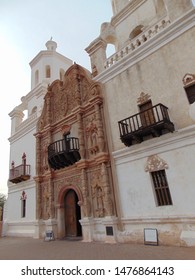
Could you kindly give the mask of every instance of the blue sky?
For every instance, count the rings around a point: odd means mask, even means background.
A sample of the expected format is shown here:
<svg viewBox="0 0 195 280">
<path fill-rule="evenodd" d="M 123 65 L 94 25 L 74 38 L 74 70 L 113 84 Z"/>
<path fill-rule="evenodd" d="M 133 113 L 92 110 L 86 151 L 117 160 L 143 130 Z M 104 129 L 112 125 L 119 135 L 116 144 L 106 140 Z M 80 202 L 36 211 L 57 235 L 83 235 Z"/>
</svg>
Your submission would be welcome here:
<svg viewBox="0 0 195 280">
<path fill-rule="evenodd" d="M 9 143 L 7 139 L 10 135 L 11 122 L 8 113 L 16 106 L 20 103 L 20 98 L 25 95 L 30 91 L 30 75 L 31 75 L 29 63 L 36 55 L 39 51 L 45 49 L 45 44 L 52 36 L 54 41 L 56 41 L 58 45 L 57 51 L 90 70 L 90 61 L 88 55 L 84 49 L 95 39 L 99 36 L 101 24 L 110 20 L 112 15 L 111 0 L 27 0 L 0 0 L 0 75 L 1 93 L 0 116 L 1 129 L 0 140 L 2 154 L 0 180 L 0 192 L 5 192 L 7 187 L 7 182 L 9 170 Z"/>
</svg>

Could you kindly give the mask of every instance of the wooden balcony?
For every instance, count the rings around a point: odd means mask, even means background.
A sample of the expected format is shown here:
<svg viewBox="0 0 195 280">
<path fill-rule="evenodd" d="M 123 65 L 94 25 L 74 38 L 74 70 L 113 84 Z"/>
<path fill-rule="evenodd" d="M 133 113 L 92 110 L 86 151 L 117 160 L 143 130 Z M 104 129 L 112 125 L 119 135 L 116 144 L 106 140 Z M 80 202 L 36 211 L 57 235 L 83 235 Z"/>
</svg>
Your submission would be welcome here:
<svg viewBox="0 0 195 280">
<path fill-rule="evenodd" d="M 10 169 L 9 177 L 9 181 L 16 184 L 30 179 L 30 165 L 22 164 L 16 167 L 12 167 L 12 169 Z"/>
<path fill-rule="evenodd" d="M 174 124 L 170 120 L 168 113 L 168 108 L 160 103 L 151 107 L 151 108 L 141 112 L 122 120 L 118 122 L 119 126 L 120 134 L 120 139 L 126 146 L 130 146 L 137 143 L 141 143 L 142 141 L 146 140 L 150 137 L 158 137 L 165 133 L 174 131 Z"/>
<path fill-rule="evenodd" d="M 79 139 L 74 137 L 69 137 L 69 138 L 56 141 L 48 146 L 48 160 L 50 167 L 54 169 L 54 170 L 66 167 L 71 165 L 80 160 L 79 147 Z"/>
</svg>

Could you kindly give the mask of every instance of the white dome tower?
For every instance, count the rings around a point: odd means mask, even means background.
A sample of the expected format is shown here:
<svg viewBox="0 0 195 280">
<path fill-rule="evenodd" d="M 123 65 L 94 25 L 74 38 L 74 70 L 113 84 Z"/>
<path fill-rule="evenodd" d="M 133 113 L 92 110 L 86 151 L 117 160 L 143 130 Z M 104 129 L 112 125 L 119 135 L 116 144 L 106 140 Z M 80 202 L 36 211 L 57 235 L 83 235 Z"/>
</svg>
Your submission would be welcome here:
<svg viewBox="0 0 195 280">
<path fill-rule="evenodd" d="M 53 42 L 52 38 L 48 41 L 47 41 L 45 45 L 47 49 L 45 50 L 40 51 L 30 63 L 31 71 L 31 90 L 43 83 L 44 84 L 48 84 L 52 82 L 57 79 L 62 79 L 64 74 L 69 67 L 73 64 L 72 60 L 71 60 L 55 51 L 57 48 L 57 44 L 54 40 Z"/>
</svg>

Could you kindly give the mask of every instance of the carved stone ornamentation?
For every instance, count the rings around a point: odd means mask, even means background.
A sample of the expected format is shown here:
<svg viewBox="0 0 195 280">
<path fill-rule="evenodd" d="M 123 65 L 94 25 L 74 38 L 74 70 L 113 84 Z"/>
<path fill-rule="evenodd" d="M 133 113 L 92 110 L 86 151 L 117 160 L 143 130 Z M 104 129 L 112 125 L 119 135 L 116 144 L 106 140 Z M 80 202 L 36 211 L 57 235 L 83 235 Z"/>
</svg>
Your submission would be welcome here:
<svg viewBox="0 0 195 280">
<path fill-rule="evenodd" d="M 36 214 L 37 220 L 49 220 L 48 225 L 55 218 L 57 223 L 51 227 L 57 227 L 61 235 L 66 235 L 65 228 L 71 229 L 71 219 L 64 214 L 66 208 L 69 202 L 66 198 L 66 194 L 75 192 L 75 198 L 74 203 L 80 205 L 80 209 L 75 205 L 78 212 L 76 215 L 77 223 L 80 219 L 87 218 L 102 218 L 106 216 L 112 216 L 115 210 L 112 194 L 112 181 L 109 175 L 110 166 L 109 164 L 109 154 L 107 150 L 103 113 L 103 101 L 101 84 L 92 80 L 91 75 L 87 70 L 74 63 L 66 72 L 63 81 L 56 80 L 49 86 L 46 94 L 42 113 L 37 124 L 36 141 L 36 176 L 34 177 L 36 182 Z M 67 133 L 69 136 L 64 137 Z"/>
<path fill-rule="evenodd" d="M 92 173 L 91 179 L 92 195 L 94 211 L 94 216 L 99 218 L 100 217 L 104 217 L 105 213 L 104 202 L 104 195 L 103 188 L 101 182 L 101 174 L 100 170 L 97 171 Z"/>
<path fill-rule="evenodd" d="M 42 162 L 41 165 L 42 169 L 42 173 L 46 172 L 49 168 L 48 163 L 48 146 L 49 144 L 47 140 L 45 141 L 44 141 L 42 145 L 42 149 L 40 150 L 42 150 L 42 154 L 41 158 Z"/>
<path fill-rule="evenodd" d="M 102 185 L 104 192 L 104 198 L 105 214 L 107 216 L 112 216 L 113 214 L 113 203 L 111 197 L 111 190 L 109 182 L 108 174 L 107 169 L 105 163 L 102 163 L 101 170 L 101 177 Z"/>
<path fill-rule="evenodd" d="M 93 65 L 92 70 L 92 76 L 94 77 L 98 75 L 98 73 L 96 65 Z"/>
<path fill-rule="evenodd" d="M 185 76 L 183 78 L 183 82 L 184 86 L 187 86 L 193 83 L 195 83 L 195 74 L 185 74 Z"/>
<path fill-rule="evenodd" d="M 51 195 L 49 189 L 49 185 L 48 183 L 44 183 L 43 185 L 42 183 L 42 192 L 43 196 L 42 194 L 43 200 L 43 219 L 47 220 L 48 219 L 51 217 L 51 210 L 50 205 Z"/>
<path fill-rule="evenodd" d="M 81 174 L 81 189 L 83 197 L 83 202 L 79 205 L 82 206 L 83 214 L 84 217 L 88 217 L 91 216 L 91 204 L 89 198 L 88 184 L 86 172 L 83 168 Z"/>
<path fill-rule="evenodd" d="M 168 164 L 162 159 L 157 155 L 153 155 L 148 157 L 147 162 L 145 166 L 145 172 L 152 172 L 161 170 L 168 169 Z"/>
<path fill-rule="evenodd" d="M 141 92 L 140 96 L 137 100 L 137 104 L 140 105 L 148 101 L 149 101 L 151 96 L 150 95 L 143 92 Z"/>
<path fill-rule="evenodd" d="M 97 153 L 99 149 L 98 144 L 98 130 L 96 122 L 96 118 L 95 115 L 93 115 L 87 119 L 86 122 L 86 129 L 85 127 L 87 141 L 88 145 L 88 149 L 90 153 L 91 154 L 95 154 Z"/>
<path fill-rule="evenodd" d="M 100 169 L 92 173 L 91 180 L 92 193 L 94 212 L 96 217 L 112 216 L 114 211 L 113 208 L 113 204 L 112 200 L 111 189 L 108 175 L 107 168 L 105 163 L 102 163 Z"/>
</svg>

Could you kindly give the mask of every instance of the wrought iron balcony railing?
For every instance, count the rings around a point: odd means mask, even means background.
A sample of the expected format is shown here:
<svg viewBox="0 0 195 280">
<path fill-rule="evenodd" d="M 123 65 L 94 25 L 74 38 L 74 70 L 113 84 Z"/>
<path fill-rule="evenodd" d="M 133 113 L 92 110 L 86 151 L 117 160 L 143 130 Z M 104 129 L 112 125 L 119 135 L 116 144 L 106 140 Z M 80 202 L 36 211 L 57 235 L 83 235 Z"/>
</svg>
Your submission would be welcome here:
<svg viewBox="0 0 195 280">
<path fill-rule="evenodd" d="M 12 169 L 10 169 L 9 177 L 9 181 L 13 183 L 17 183 L 16 184 L 26 180 L 30 179 L 30 165 L 22 164 L 16 167 L 12 167 Z"/>
<path fill-rule="evenodd" d="M 48 146 L 48 160 L 50 167 L 54 169 L 54 170 L 66 167 L 71 165 L 80 160 L 79 147 L 79 139 L 74 137 L 70 137 L 68 138 L 59 140 L 52 143 Z"/>
<path fill-rule="evenodd" d="M 119 126 L 120 136 L 121 141 L 127 146 L 131 146 L 132 144 L 139 143 L 147 139 L 146 136 L 152 135 L 151 136 L 155 137 L 159 136 L 168 132 L 173 132 L 174 130 L 174 125 L 170 120 L 168 113 L 168 108 L 160 103 L 148 109 L 129 117 L 118 122 Z"/>
</svg>

